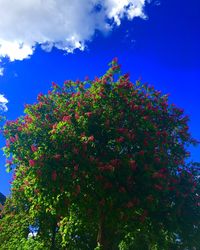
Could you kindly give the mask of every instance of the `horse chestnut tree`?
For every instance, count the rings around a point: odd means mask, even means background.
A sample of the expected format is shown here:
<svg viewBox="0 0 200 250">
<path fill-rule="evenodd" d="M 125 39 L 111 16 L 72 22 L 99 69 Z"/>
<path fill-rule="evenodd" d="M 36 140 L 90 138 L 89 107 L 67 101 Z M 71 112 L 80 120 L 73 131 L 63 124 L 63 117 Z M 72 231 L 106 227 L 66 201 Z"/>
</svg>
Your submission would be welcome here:
<svg viewBox="0 0 200 250">
<path fill-rule="evenodd" d="M 37 103 L 25 107 L 25 115 L 14 121 L 7 122 L 4 128 L 4 134 L 6 138 L 6 146 L 4 150 L 8 158 L 7 166 L 10 171 L 14 170 L 14 179 L 12 185 L 12 193 L 19 196 L 18 201 L 23 200 L 28 213 L 39 222 L 38 235 L 47 232 L 46 236 L 52 239 L 51 249 L 56 249 L 56 235 L 59 234 L 61 239 L 58 248 L 77 249 L 130 249 L 151 249 L 157 245 L 157 249 L 168 249 L 173 246 L 182 248 L 186 246 L 197 247 L 199 234 L 200 213 L 199 186 L 197 164 L 188 162 L 189 155 L 188 146 L 197 143 L 188 132 L 188 118 L 181 109 L 169 103 L 167 95 L 163 95 L 152 86 L 140 82 L 132 83 L 128 74 L 120 75 L 120 67 L 114 58 L 109 69 L 104 76 L 93 80 L 77 81 L 66 81 L 62 88 L 53 82 L 53 89 L 46 94 L 39 94 Z"/>
</svg>

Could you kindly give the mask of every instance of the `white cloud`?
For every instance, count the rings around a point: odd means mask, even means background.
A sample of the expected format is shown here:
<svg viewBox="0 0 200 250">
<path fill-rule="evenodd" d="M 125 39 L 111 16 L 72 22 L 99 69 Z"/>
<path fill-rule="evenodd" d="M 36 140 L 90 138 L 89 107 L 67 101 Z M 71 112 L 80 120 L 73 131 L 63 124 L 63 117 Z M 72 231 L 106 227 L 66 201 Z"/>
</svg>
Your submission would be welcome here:
<svg viewBox="0 0 200 250">
<path fill-rule="evenodd" d="M 51 51 L 52 47 L 71 52 L 75 49 L 84 50 L 85 42 L 90 41 L 96 31 L 105 32 L 112 30 L 114 24 L 120 25 L 122 19 L 126 17 L 131 20 L 135 17 L 145 18 L 143 10 L 146 0 L 47 0 L 14 0 L 10 1 L 6 0 L 0 0 L 0 57 L 8 57 L 10 61 L 27 59 L 33 54 L 35 46 L 38 44 L 46 51 Z"/>
<path fill-rule="evenodd" d="M 4 68 L 2 67 L 0 67 L 0 76 L 3 76 L 4 72 Z"/>
<path fill-rule="evenodd" d="M 0 111 L 7 111 L 8 109 L 6 105 L 8 102 L 8 101 L 1 93 L 0 95 Z"/>
</svg>

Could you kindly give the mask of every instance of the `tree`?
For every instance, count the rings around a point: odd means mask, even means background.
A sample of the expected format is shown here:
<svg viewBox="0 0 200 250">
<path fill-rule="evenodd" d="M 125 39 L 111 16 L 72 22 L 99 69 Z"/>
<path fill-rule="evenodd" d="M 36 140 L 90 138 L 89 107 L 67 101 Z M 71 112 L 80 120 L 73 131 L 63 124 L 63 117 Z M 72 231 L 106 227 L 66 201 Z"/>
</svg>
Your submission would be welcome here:
<svg viewBox="0 0 200 250">
<path fill-rule="evenodd" d="M 163 95 L 152 86 L 143 84 L 138 80 L 134 85 L 130 80 L 128 74 L 118 76 L 120 69 L 117 60 L 113 60 L 110 68 L 105 75 L 92 81 L 87 78 L 84 82 L 78 81 L 66 81 L 62 88 L 53 82 L 53 90 L 44 95 L 39 93 L 37 103 L 25 106 L 25 115 L 14 121 L 7 122 L 4 129 L 4 134 L 7 140 L 4 150 L 8 158 L 7 167 L 15 172 L 12 188 L 12 194 L 18 194 L 18 200 L 25 199 L 24 205 L 31 217 L 38 220 L 38 235 L 48 238 L 51 242 L 51 249 L 59 248 L 68 246 L 68 249 L 93 249 L 97 245 L 102 249 L 138 249 L 138 245 L 144 244 L 143 249 L 166 249 L 173 245 L 177 247 L 190 246 L 197 247 L 196 238 L 199 234 L 200 211 L 199 206 L 199 183 L 197 170 L 198 164 L 186 162 L 190 154 L 186 151 L 188 146 L 197 144 L 188 131 L 188 118 L 181 109 L 177 108 L 174 104 L 169 104 L 167 95 Z"/>
<path fill-rule="evenodd" d="M 3 205 L 6 199 L 6 198 L 1 192 L 0 194 L 0 203 Z"/>
</svg>

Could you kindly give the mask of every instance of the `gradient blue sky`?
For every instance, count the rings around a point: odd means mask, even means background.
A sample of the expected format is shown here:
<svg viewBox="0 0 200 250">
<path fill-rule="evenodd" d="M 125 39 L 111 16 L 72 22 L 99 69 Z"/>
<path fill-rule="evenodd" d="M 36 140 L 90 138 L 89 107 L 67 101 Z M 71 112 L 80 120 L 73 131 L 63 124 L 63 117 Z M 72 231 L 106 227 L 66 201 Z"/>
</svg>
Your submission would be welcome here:
<svg viewBox="0 0 200 250">
<path fill-rule="evenodd" d="M 15 60 L 11 62 L 7 59 L 3 59 L 4 74 L 0 78 L 0 94 L 3 94 L 9 101 L 7 106 L 8 110 L 5 114 L 8 120 L 14 119 L 23 114 L 24 104 L 34 102 L 38 93 L 46 93 L 51 86 L 52 81 L 62 84 L 66 79 L 83 79 L 87 74 L 91 79 L 95 76 L 101 76 L 108 69 L 108 64 L 114 57 L 118 57 L 123 72 L 129 72 L 133 81 L 141 77 L 143 81 L 152 84 L 164 93 L 170 93 L 170 101 L 183 108 L 190 118 L 190 130 L 193 136 L 200 140 L 200 62 L 200 0 L 163 0 L 159 1 L 153 1 L 145 6 L 144 10 L 149 19 L 145 20 L 136 16 L 133 20 L 121 19 L 121 24 L 112 29 L 107 35 L 100 32 L 96 32 L 84 51 L 76 50 L 70 54 L 66 54 L 61 50 L 53 48 L 51 52 L 46 52 L 37 46 L 34 53 L 29 59 L 20 60 Z M 5 168 L 5 159 L 2 151 L 0 154 L 0 192 L 7 194 L 9 193 L 11 174 L 6 173 Z M 196 161 L 200 161 L 200 147 L 196 148 L 191 148 L 192 158 Z M 0 142 L 0 147 L 3 147 L 5 143 L 4 139 L 1 135 Z"/>
</svg>

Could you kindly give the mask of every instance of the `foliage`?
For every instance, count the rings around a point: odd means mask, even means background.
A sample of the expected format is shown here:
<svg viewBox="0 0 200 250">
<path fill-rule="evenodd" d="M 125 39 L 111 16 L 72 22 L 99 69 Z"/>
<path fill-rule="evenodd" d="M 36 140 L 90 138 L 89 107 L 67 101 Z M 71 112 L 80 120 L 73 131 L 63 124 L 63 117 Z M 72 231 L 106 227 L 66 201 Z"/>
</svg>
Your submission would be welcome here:
<svg viewBox="0 0 200 250">
<path fill-rule="evenodd" d="M 35 224 L 33 220 L 25 210 L 22 204 L 18 203 L 13 196 L 12 198 L 8 197 L 6 201 L 4 208 L 2 212 L 2 217 L 0 220 L 0 249 L 5 250 L 9 249 L 10 250 L 14 250 L 18 249 L 25 250 L 43 250 L 48 249 L 45 245 L 43 240 L 36 236 L 33 238 L 29 237 L 29 235 L 32 231 L 30 227 L 30 226 Z"/>
<path fill-rule="evenodd" d="M 6 200 L 6 198 L 1 192 L 0 195 L 0 204 L 4 204 L 5 200 Z"/>
<path fill-rule="evenodd" d="M 177 108 L 174 104 L 169 104 L 167 95 L 163 95 L 152 86 L 139 82 L 131 83 L 128 74 L 118 76 L 120 68 L 116 60 L 113 60 L 110 68 L 105 75 L 92 81 L 87 78 L 84 82 L 78 81 L 66 81 L 62 88 L 53 82 L 53 90 L 44 95 L 39 93 L 37 103 L 26 106 L 25 111 L 26 115 L 15 120 L 7 122 L 4 129 L 4 134 L 7 140 L 4 151 L 8 159 L 7 164 L 8 171 L 14 169 L 14 180 L 12 184 L 12 192 L 24 206 L 31 218 L 37 219 L 40 237 L 51 240 L 52 244 L 51 249 L 61 249 L 72 244 L 74 249 L 93 249 L 98 243 L 101 249 L 116 249 L 120 246 L 133 244 L 131 249 L 137 249 L 141 242 L 145 244 L 143 249 L 150 246 L 162 249 L 176 243 L 177 237 L 182 244 L 196 246 L 195 236 L 199 234 L 200 211 L 199 206 L 199 183 L 196 163 L 188 163 L 189 154 L 187 150 L 188 146 L 197 144 L 188 131 L 188 118 L 181 109 Z M 86 244 L 82 245 L 84 241 L 88 242 L 89 248 Z M 164 240 L 160 242 L 159 237 Z"/>
</svg>

